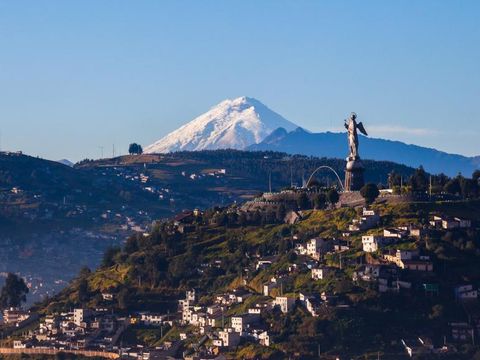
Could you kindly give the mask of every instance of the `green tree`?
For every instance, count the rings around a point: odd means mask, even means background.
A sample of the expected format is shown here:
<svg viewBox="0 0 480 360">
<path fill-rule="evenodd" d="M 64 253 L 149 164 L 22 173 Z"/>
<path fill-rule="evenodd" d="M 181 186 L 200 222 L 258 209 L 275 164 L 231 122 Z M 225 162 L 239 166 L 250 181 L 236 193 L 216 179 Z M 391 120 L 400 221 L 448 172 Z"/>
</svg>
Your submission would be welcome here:
<svg viewBox="0 0 480 360">
<path fill-rule="evenodd" d="M 450 180 L 445 184 L 444 188 L 445 192 L 449 193 L 450 194 L 456 195 L 461 193 L 461 188 L 460 183 L 458 178 L 455 178 Z"/>
<path fill-rule="evenodd" d="M 388 176 L 388 184 L 389 188 L 393 189 L 393 188 L 401 185 L 401 175 L 397 173 L 394 171 L 392 171 Z"/>
<path fill-rule="evenodd" d="M 8 273 L 5 283 L 0 293 L 0 305 L 2 308 L 15 307 L 20 307 L 21 303 L 26 301 L 26 295 L 28 294 L 29 290 L 22 278 L 12 273 Z"/>
<path fill-rule="evenodd" d="M 372 183 L 369 183 L 365 185 L 360 189 L 360 193 L 365 200 L 365 201 L 367 205 L 372 204 L 379 195 L 379 191 L 377 185 L 376 185 Z"/>
<path fill-rule="evenodd" d="M 472 179 L 469 179 L 461 177 L 459 180 L 461 192 L 463 198 L 474 198 L 477 196 L 478 192 L 478 183 Z"/>
<path fill-rule="evenodd" d="M 114 265 L 115 263 L 115 256 L 121 251 L 119 247 L 110 247 L 106 249 L 103 256 L 102 265 L 104 267 L 110 267 Z"/>
<path fill-rule="evenodd" d="M 124 249 L 127 254 L 131 254 L 139 250 L 138 245 L 137 238 L 136 236 L 132 236 L 128 238 L 124 247 Z"/>
<path fill-rule="evenodd" d="M 237 248 L 237 241 L 234 237 L 230 237 L 227 241 L 227 246 L 228 250 L 230 253 L 234 253 Z"/>
<path fill-rule="evenodd" d="M 129 146 L 129 154 L 134 155 L 138 155 L 143 153 L 143 149 L 142 146 L 136 143 L 131 143 Z"/>
<path fill-rule="evenodd" d="M 429 179 L 425 171 L 421 165 L 419 168 L 415 170 L 414 174 L 410 177 L 410 185 L 412 189 L 413 192 L 426 192 L 428 189 L 429 183 Z"/>
<path fill-rule="evenodd" d="M 79 278 L 87 278 L 91 273 L 91 269 L 87 266 L 83 266 L 79 272 Z"/>
<path fill-rule="evenodd" d="M 297 204 L 298 208 L 302 210 L 304 209 L 308 209 L 310 205 L 310 201 L 309 201 L 308 197 L 305 192 L 301 192 L 297 197 Z"/>
<path fill-rule="evenodd" d="M 89 299 L 89 294 L 88 281 L 85 279 L 81 279 L 79 283 L 78 292 L 78 302 L 80 303 L 84 303 L 88 301 Z"/>
<path fill-rule="evenodd" d="M 327 196 L 323 193 L 317 193 L 319 194 L 315 194 L 313 200 L 315 209 L 324 209 L 326 205 L 327 201 Z"/>
<path fill-rule="evenodd" d="M 281 204 L 281 205 L 277 207 L 276 212 L 276 218 L 277 222 L 283 222 L 285 218 L 286 214 L 286 209 L 284 204 Z"/>
<path fill-rule="evenodd" d="M 480 186 L 480 170 L 475 170 L 472 175 L 472 180 L 476 182 L 478 186 L 479 184 Z"/>
<path fill-rule="evenodd" d="M 338 192 L 334 189 L 330 189 L 327 193 L 327 199 L 330 204 L 335 205 L 339 200 L 339 196 Z"/>
<path fill-rule="evenodd" d="M 118 294 L 117 297 L 117 303 L 119 308 L 123 310 L 127 308 L 128 306 L 130 296 L 129 292 L 127 288 L 122 288 Z"/>
</svg>

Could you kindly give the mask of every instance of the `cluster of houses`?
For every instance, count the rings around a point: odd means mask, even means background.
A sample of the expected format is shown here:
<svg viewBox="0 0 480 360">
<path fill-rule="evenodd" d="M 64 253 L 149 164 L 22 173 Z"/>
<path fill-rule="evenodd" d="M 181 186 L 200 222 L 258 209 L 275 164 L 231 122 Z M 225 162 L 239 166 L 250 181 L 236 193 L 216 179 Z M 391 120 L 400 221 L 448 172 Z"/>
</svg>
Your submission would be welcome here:
<svg viewBox="0 0 480 360">
<path fill-rule="evenodd" d="M 111 351 L 116 344 L 122 332 L 129 325 L 129 319 L 117 317 L 105 309 L 90 310 L 90 309 L 77 308 L 70 312 L 57 314 L 48 315 L 42 319 L 39 325 L 36 329 L 29 331 L 27 336 L 13 342 L 13 348 L 20 349 L 32 348 L 39 349 L 77 350 L 88 349 L 96 349 L 104 351 Z"/>
<path fill-rule="evenodd" d="M 213 302 L 209 305 L 199 305 L 195 290 L 187 291 L 184 299 L 179 300 L 180 324 L 187 326 L 194 326 L 204 338 L 202 342 L 205 346 L 207 354 L 217 354 L 222 351 L 231 349 L 239 345 L 242 339 L 255 342 L 263 346 L 270 346 L 272 342 L 272 336 L 267 323 L 263 320 L 266 314 L 275 310 L 285 314 L 292 312 L 296 305 L 301 305 L 313 317 L 319 316 L 323 309 L 329 305 L 343 306 L 337 304 L 337 298 L 324 292 L 318 295 L 304 292 L 294 295 L 265 296 L 261 297 L 256 294 L 256 301 L 249 301 L 250 305 L 240 313 L 236 313 L 235 309 L 255 294 L 242 287 L 226 293 L 215 295 Z M 185 333 L 180 333 L 180 339 L 187 339 L 189 335 Z"/>
<path fill-rule="evenodd" d="M 242 338 L 248 338 L 257 342 L 262 345 L 266 346 L 270 346 L 270 337 L 265 325 L 261 320 L 261 316 L 262 312 L 272 309 L 273 306 L 279 306 L 282 312 L 288 312 L 292 308 L 294 301 L 285 297 L 277 297 L 271 302 L 261 302 L 251 307 L 244 313 L 227 316 L 228 311 L 234 306 L 242 303 L 253 294 L 245 289 L 241 288 L 227 293 L 216 295 L 213 303 L 206 306 L 202 306 L 198 305 L 195 290 L 187 291 L 185 299 L 179 300 L 179 311 L 182 325 L 192 325 L 200 329 L 200 334 L 207 336 L 211 341 L 211 345 L 210 352 L 215 352 L 214 348 L 229 348 L 237 346 L 240 342 Z"/>
<path fill-rule="evenodd" d="M 11 307 L 6 309 L 2 311 L 3 318 L 0 323 L 8 327 L 17 327 L 17 328 L 25 326 L 34 321 L 39 317 L 35 314 L 20 308 L 15 308 Z"/>
<path fill-rule="evenodd" d="M 189 174 L 185 171 L 182 171 L 181 174 L 184 177 L 186 177 L 192 180 L 198 180 L 207 177 L 213 177 L 218 178 L 222 177 L 226 175 L 226 169 L 209 169 L 201 172 L 197 174 L 198 173 L 193 173 Z"/>
</svg>

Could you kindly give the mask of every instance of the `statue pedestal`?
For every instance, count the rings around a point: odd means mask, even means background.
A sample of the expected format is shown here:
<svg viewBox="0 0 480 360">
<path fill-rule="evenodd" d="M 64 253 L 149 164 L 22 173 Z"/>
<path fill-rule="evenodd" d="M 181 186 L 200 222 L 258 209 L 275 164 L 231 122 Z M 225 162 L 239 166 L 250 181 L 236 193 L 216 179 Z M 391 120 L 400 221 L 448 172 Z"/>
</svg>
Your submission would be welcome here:
<svg viewBox="0 0 480 360">
<path fill-rule="evenodd" d="M 364 185 L 364 171 L 365 169 L 363 164 L 359 157 L 354 158 L 352 157 L 348 157 L 346 166 L 345 171 L 345 191 L 357 191 L 361 189 Z"/>
</svg>

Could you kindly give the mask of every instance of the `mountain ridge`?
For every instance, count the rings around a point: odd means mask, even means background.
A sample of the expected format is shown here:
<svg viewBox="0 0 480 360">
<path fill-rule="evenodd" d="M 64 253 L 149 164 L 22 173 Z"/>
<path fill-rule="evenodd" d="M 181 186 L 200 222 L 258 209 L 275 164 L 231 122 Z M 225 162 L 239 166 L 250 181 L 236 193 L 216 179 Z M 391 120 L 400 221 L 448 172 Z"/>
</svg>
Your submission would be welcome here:
<svg viewBox="0 0 480 360">
<path fill-rule="evenodd" d="M 456 175 L 460 172 L 465 175 L 469 175 L 479 167 L 479 157 L 468 157 L 457 154 L 452 154 L 435 149 L 412 144 L 408 144 L 395 140 L 367 137 L 360 135 L 360 153 L 362 158 L 380 161 L 391 161 L 413 167 L 423 166 L 428 171 L 434 173 L 444 173 L 450 176 Z M 331 132 L 311 133 L 299 128 L 289 132 L 284 129 L 277 129 L 260 143 L 249 146 L 246 150 L 255 151 L 275 151 L 312 156 L 335 158 L 343 158 L 348 154 L 346 134 Z"/>
<path fill-rule="evenodd" d="M 163 153 L 186 150 L 191 151 L 221 149 L 219 148 L 243 149 L 253 144 L 260 142 L 274 130 L 280 127 L 290 130 L 294 130 L 297 126 L 269 108 L 258 100 L 244 96 L 238 98 L 225 100 L 214 106 L 207 111 L 186 124 L 145 148 L 145 153 Z"/>
</svg>

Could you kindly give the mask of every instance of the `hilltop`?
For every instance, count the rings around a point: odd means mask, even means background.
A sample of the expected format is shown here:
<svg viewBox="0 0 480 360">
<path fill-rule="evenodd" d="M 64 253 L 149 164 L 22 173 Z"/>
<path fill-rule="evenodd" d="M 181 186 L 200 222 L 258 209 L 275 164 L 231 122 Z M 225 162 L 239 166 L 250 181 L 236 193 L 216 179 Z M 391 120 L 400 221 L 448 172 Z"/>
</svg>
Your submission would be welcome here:
<svg viewBox="0 0 480 360">
<path fill-rule="evenodd" d="M 452 289 L 461 284 L 480 284 L 480 273 L 476 266 L 480 249 L 477 239 L 480 204 L 477 200 L 442 203 L 406 203 L 397 205 L 375 204 L 371 210 L 379 215 L 379 223 L 371 228 L 353 232 L 344 240 L 345 233 L 362 212 L 349 208 L 330 210 L 306 211 L 299 223 L 288 225 L 247 217 L 242 224 L 235 208 L 211 210 L 180 221 L 193 224 L 193 231 L 178 233 L 178 222 L 160 222 L 148 236 L 130 237 L 123 248 L 106 252 L 101 268 L 91 273 L 85 271 L 64 291 L 38 308 L 42 312 L 52 313 L 80 305 L 91 307 L 105 306 L 118 313 L 133 316 L 138 313 L 170 314 L 162 328 L 135 324 L 122 336 L 126 343 L 160 347 L 166 341 L 178 341 L 181 332 L 189 335 L 182 343 L 187 353 L 210 347 L 213 343 L 201 341 L 200 325 L 186 324 L 174 315 L 178 299 L 182 299 L 185 291 L 195 290 L 194 298 L 199 317 L 206 308 L 215 309 L 221 298 L 241 297 L 245 300 L 227 300 L 221 321 L 208 330 L 207 338 L 214 338 L 224 322 L 233 326 L 233 318 L 242 316 L 251 309 L 258 309 L 261 324 L 251 325 L 267 331 L 272 346 L 261 346 L 256 339 L 248 338 L 237 345 L 226 349 L 228 358 L 275 358 L 291 356 L 315 357 L 318 351 L 317 344 L 321 344 L 323 354 L 359 357 L 370 353 L 402 357 L 405 352 L 400 340 L 410 341 L 417 336 L 432 342 L 433 347 L 447 339 L 446 358 L 467 359 L 476 351 L 470 347 L 454 350 L 449 323 L 466 321 L 468 314 L 455 300 Z M 379 251 L 365 252 L 362 236 L 405 228 L 421 230 L 419 236 L 406 233 L 400 238 L 391 238 L 389 245 Z M 402 270 L 382 257 L 391 249 L 423 255 L 418 264 L 431 264 L 433 271 Z M 449 218 L 457 217 L 471 221 L 466 229 L 445 229 L 431 223 L 433 215 Z M 282 296 L 298 300 L 277 309 L 263 306 Z M 303 250 L 313 239 L 326 239 L 318 249 L 320 255 Z M 312 279 L 313 269 L 325 269 L 320 278 Z M 101 294 L 112 294 L 114 300 L 103 300 Z M 367 270 L 381 272 L 368 274 Z"/>
<path fill-rule="evenodd" d="M 6 250 L 1 253 L 0 271 L 15 271 L 26 277 L 31 284 L 34 300 L 45 294 L 51 295 L 63 287 L 78 271 L 84 264 L 96 269 L 100 261 L 102 253 L 108 246 L 121 244 L 131 233 L 148 231 L 153 220 L 170 218 L 184 209 L 205 209 L 214 206 L 223 206 L 236 202 L 240 203 L 268 190 L 270 174 L 273 190 L 290 186 L 291 182 L 302 185 L 302 177 L 307 177 L 317 166 L 327 164 L 341 173 L 343 165 L 341 160 L 312 158 L 269 152 L 250 152 L 227 150 L 198 152 L 184 152 L 161 155 L 146 154 L 80 162 L 74 168 L 55 162 L 15 153 L 0 153 L 0 223 L 2 227 L 0 243 Z M 389 172 L 394 171 L 407 177 L 413 173 L 413 169 L 388 162 L 367 162 L 369 169 L 366 174 L 367 180 L 377 183 L 386 181 Z M 336 180 L 332 173 L 320 172 L 317 177 L 320 181 L 333 184 Z"/>
</svg>

